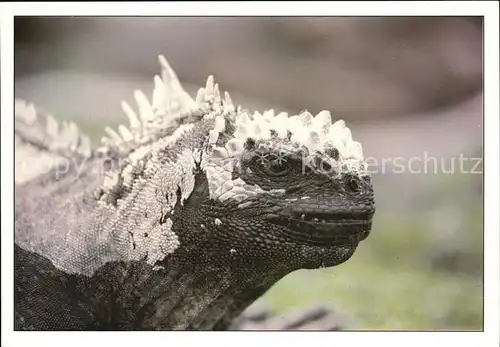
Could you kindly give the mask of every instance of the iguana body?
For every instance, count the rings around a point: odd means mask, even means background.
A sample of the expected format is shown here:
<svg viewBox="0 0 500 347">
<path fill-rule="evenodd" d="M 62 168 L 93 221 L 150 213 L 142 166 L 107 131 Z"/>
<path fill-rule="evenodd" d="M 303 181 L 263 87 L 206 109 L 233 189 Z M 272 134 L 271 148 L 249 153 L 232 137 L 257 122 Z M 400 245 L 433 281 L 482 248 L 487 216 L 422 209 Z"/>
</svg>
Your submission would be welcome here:
<svg viewBox="0 0 500 347">
<path fill-rule="evenodd" d="M 17 329 L 84 330 L 227 329 L 238 315 L 281 278 L 294 270 L 334 266 L 347 261 L 370 230 L 374 207 L 373 191 L 362 156 L 361 145 L 353 140 L 343 120 L 332 124 L 330 114 L 324 111 L 313 117 L 308 112 L 292 117 L 270 111 L 254 114 L 233 105 L 228 93 L 222 98 L 211 76 L 194 101 L 185 92 L 165 59 L 161 56 L 162 77 L 155 77 L 155 87 L 151 104 L 141 92 L 135 92 L 139 116 L 125 103 L 123 107 L 130 120 L 129 127 L 119 126 L 118 133 L 108 128 L 102 147 L 92 150 L 86 137 L 70 124 L 58 130 L 51 118 L 35 117 L 36 111 L 25 104 L 17 104 L 16 129 L 20 145 L 50 156 L 56 164 L 48 173 L 26 175 L 16 166 L 16 176 L 21 175 L 16 186 L 15 267 L 15 319 Z"/>
</svg>

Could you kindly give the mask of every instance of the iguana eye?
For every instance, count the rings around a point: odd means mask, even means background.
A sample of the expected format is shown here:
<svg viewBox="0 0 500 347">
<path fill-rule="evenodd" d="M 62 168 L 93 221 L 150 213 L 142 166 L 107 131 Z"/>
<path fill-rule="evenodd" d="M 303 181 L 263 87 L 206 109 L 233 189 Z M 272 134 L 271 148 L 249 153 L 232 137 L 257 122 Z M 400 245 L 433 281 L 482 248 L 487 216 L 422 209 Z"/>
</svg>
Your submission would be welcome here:
<svg viewBox="0 0 500 347">
<path fill-rule="evenodd" d="M 353 177 L 350 177 L 347 182 L 349 188 L 354 192 L 358 192 L 360 188 L 360 184 L 358 179 Z"/>
</svg>

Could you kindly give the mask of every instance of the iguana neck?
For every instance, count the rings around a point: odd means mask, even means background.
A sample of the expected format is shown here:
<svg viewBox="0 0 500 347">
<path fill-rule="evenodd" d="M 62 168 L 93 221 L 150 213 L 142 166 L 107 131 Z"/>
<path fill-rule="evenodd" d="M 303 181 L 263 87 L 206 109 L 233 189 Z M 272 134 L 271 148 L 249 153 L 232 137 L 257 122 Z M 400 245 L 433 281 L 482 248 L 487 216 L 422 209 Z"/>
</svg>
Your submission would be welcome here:
<svg viewBox="0 0 500 347">
<path fill-rule="evenodd" d="M 191 254 L 188 258 L 186 254 L 180 254 L 170 257 L 165 267 L 153 270 L 141 261 L 127 264 L 108 263 L 92 276 L 90 288 L 101 287 L 105 292 L 92 293 L 98 301 L 95 306 L 108 308 L 99 313 L 98 330 L 223 330 L 248 306 L 267 291 L 282 275 L 266 275 L 265 281 L 257 271 L 252 271 L 247 266 L 244 270 L 232 267 L 210 266 Z"/>
</svg>

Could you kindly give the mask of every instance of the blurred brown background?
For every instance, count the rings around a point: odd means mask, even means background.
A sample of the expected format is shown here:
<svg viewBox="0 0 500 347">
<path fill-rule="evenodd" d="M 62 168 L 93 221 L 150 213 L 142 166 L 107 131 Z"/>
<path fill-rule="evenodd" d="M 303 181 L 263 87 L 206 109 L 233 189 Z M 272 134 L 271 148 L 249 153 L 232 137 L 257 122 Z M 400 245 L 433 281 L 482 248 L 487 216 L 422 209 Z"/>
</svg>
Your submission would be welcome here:
<svg viewBox="0 0 500 347">
<path fill-rule="evenodd" d="M 122 99 L 133 101 L 132 94 L 137 87 L 151 94 L 153 74 L 159 73 L 157 54 L 164 54 L 191 95 L 213 74 L 223 90 L 229 90 L 235 101 L 251 109 L 272 108 L 293 113 L 306 109 L 315 114 L 324 109 L 330 110 L 334 118 L 347 120 L 355 139 L 362 142 L 365 155 L 373 160 L 377 208 L 373 233 L 349 262 L 333 269 L 296 272 L 282 281 L 263 298 L 279 313 L 319 301 L 328 301 L 350 318 L 349 329 L 482 329 L 482 174 L 472 174 L 473 158 L 482 158 L 483 26 L 482 17 L 240 17 L 35 18 L 16 18 L 15 25 L 15 93 L 50 111 L 57 117 L 74 119 L 97 140 L 103 133 L 102 126 L 125 121 L 119 105 Z M 407 163 L 413 158 L 413 171 L 395 172 L 394 160 L 397 156 Z M 458 170 L 458 156 L 469 158 L 465 166 L 469 171 Z"/>
</svg>

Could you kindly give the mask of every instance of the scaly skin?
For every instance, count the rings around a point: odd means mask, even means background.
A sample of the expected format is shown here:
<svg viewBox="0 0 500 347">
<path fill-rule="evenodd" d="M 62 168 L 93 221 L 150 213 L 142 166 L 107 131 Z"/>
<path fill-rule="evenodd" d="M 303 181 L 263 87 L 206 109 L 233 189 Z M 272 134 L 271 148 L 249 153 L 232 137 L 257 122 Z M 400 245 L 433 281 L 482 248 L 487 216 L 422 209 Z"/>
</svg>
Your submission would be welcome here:
<svg viewBox="0 0 500 347">
<path fill-rule="evenodd" d="M 186 96 L 172 71 L 164 62 L 163 84 L 157 83 L 151 106 L 138 98 L 142 124 L 135 129 L 132 115 L 130 129 L 120 129 L 120 136 L 108 129 L 111 139 L 104 139 L 104 147 L 82 156 L 66 156 L 69 165 L 55 167 L 49 172 L 16 187 L 15 309 L 16 329 L 57 330 L 147 330 L 194 329 L 199 330 L 228 329 L 235 318 L 280 279 L 294 270 L 336 266 L 347 261 L 370 232 L 374 210 L 373 188 L 363 162 L 360 145 L 352 140 L 350 132 L 342 121 L 331 124 L 330 114 L 323 112 L 314 117 L 306 112 L 298 116 L 251 113 L 233 105 L 228 95 L 222 101 L 211 77 L 195 101 Z M 176 96 L 174 105 L 181 111 L 174 113 L 158 95 L 158 91 Z"/>
</svg>

